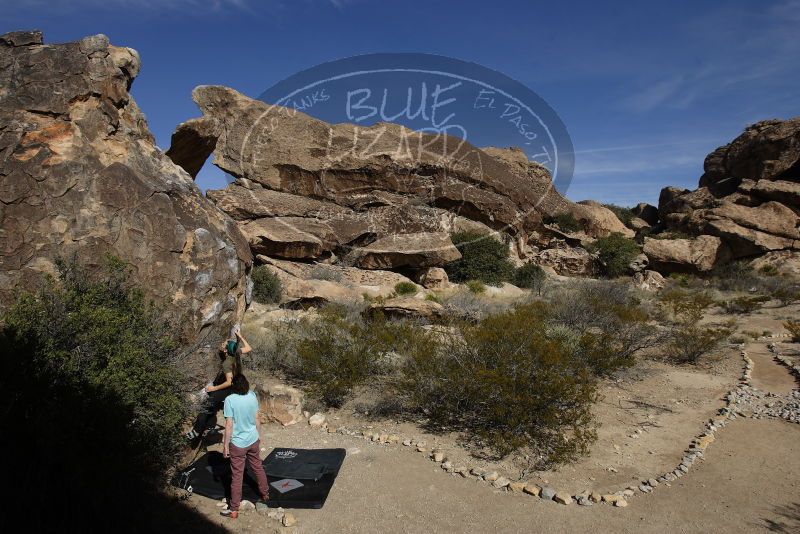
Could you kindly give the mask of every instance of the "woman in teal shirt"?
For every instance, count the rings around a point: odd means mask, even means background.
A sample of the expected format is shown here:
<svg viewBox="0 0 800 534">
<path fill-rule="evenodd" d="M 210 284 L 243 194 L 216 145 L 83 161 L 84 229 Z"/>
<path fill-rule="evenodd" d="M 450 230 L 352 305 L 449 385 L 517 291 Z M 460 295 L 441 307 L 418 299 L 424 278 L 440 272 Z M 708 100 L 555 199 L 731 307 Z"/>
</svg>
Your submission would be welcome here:
<svg viewBox="0 0 800 534">
<path fill-rule="evenodd" d="M 268 481 L 259 455 L 260 449 L 260 428 L 258 400 L 254 392 L 250 390 L 249 382 L 243 374 L 238 374 L 233 377 L 231 388 L 231 394 L 225 399 L 223 412 L 226 420 L 225 432 L 223 440 L 225 457 L 230 457 L 232 473 L 231 492 L 231 500 L 229 508 L 220 513 L 224 516 L 234 518 L 238 517 L 238 511 L 242 496 L 242 487 L 246 463 L 256 477 L 262 501 L 266 501 L 268 497 Z"/>
</svg>

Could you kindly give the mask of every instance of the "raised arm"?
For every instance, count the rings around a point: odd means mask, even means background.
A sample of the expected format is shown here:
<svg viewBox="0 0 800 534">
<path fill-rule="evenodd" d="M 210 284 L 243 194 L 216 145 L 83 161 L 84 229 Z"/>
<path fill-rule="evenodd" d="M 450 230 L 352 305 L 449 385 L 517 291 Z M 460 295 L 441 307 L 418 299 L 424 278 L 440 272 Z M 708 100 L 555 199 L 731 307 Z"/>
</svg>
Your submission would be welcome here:
<svg viewBox="0 0 800 534">
<path fill-rule="evenodd" d="M 247 341 L 242 335 L 240 331 L 236 330 L 236 336 L 240 343 L 240 349 L 242 354 L 250 353 L 252 349 Z"/>
</svg>

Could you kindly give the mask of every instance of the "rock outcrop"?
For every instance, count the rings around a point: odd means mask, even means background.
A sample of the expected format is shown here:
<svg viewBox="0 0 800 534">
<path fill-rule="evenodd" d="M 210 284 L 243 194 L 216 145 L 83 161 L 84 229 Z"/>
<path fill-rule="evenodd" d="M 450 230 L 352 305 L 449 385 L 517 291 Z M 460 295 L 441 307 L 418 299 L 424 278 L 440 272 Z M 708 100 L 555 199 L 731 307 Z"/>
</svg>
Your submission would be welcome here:
<svg viewBox="0 0 800 534">
<path fill-rule="evenodd" d="M 772 120 L 759 122 L 749 127 L 731 143 L 719 148 L 707 156 L 698 189 L 692 191 L 669 187 L 662 190 L 659 201 L 660 224 L 667 228 L 696 236 L 716 236 L 728 251 L 727 257 L 732 259 L 757 256 L 773 251 L 785 251 L 800 250 L 800 158 L 800 116 L 786 121 Z"/>
<path fill-rule="evenodd" d="M 691 239 L 661 239 L 645 238 L 643 250 L 649 261 L 649 266 L 659 272 L 707 272 L 730 258 L 729 250 L 719 237 L 706 235 Z"/>
<path fill-rule="evenodd" d="M 546 247 L 551 235 L 543 227 L 543 218 L 571 212 L 585 224 L 589 239 L 616 231 L 633 235 L 610 210 L 592 202 L 582 205 L 568 201 L 554 189 L 548 169 L 528 159 L 521 149 L 488 147 L 481 150 L 458 138 L 419 133 L 396 124 L 381 123 L 368 127 L 349 124 L 329 124 L 299 112 L 254 100 L 226 87 L 200 86 L 192 94 L 204 116 L 185 122 L 175 130 L 169 154 L 192 175 L 213 152 L 213 163 L 238 179 L 222 191 L 208 191 L 208 197 L 237 221 L 255 254 L 295 261 L 328 261 L 368 269 L 387 269 L 414 272 L 443 265 L 460 257 L 449 238 L 451 232 L 466 230 L 491 233 L 508 244 L 515 264 L 530 260 L 536 249 Z"/>
<path fill-rule="evenodd" d="M 252 260 L 248 245 L 234 221 L 206 199 L 188 174 L 157 149 L 144 118 L 128 91 L 141 66 L 138 54 L 132 49 L 110 45 L 106 36 L 98 35 L 67 44 L 43 45 L 41 32 L 16 32 L 0 36 L 0 266 L 0 305 L 8 305 L 16 289 L 33 289 L 43 273 L 54 273 L 54 259 L 59 256 L 96 268 L 109 253 L 131 264 L 135 280 L 156 302 L 163 303 L 181 330 L 181 341 L 187 350 L 218 342 L 238 322 L 246 306 L 247 276 Z"/>
</svg>

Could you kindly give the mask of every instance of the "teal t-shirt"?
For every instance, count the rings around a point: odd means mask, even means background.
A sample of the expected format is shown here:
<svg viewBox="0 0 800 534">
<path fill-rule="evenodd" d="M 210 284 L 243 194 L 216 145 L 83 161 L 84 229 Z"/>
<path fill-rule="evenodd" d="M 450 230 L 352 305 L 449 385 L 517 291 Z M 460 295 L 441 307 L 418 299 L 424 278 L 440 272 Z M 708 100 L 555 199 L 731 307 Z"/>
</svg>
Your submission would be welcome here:
<svg viewBox="0 0 800 534">
<path fill-rule="evenodd" d="M 242 448 L 248 447 L 259 439 L 256 424 L 256 415 L 258 411 L 258 400 L 254 392 L 250 391 L 246 395 L 232 394 L 225 399 L 223 413 L 225 418 L 234 418 L 233 431 L 231 439 L 231 443 L 236 446 Z"/>
</svg>

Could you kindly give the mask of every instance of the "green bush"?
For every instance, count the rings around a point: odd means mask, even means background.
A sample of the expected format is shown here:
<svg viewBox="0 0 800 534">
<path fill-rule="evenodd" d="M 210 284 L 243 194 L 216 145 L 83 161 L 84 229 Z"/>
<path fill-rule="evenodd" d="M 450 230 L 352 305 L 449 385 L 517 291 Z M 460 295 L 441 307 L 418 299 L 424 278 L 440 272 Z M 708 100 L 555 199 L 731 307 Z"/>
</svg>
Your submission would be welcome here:
<svg viewBox="0 0 800 534">
<path fill-rule="evenodd" d="M 461 259 L 444 265 L 450 281 L 461 283 L 471 280 L 479 280 L 485 284 L 498 285 L 511 279 L 514 269 L 508 259 L 509 249 L 505 244 L 489 236 L 473 232 L 457 232 L 450 237 L 462 255 Z"/>
<path fill-rule="evenodd" d="M 650 317 L 637 298 L 630 284 L 624 281 L 580 280 L 561 288 L 552 295 L 549 304 L 551 325 L 558 329 L 565 329 L 585 341 L 581 357 L 592 366 L 596 375 L 607 375 L 619 368 L 631 366 L 634 362 L 636 355 L 661 343 L 662 337 L 650 321 Z"/>
<path fill-rule="evenodd" d="M 319 319 L 306 324 L 306 330 L 295 344 L 296 358 L 292 367 L 284 369 L 288 374 L 304 382 L 311 397 L 319 400 L 329 407 L 340 407 L 357 387 L 363 384 L 368 377 L 388 372 L 386 357 L 390 354 L 404 354 L 412 350 L 421 350 L 428 345 L 428 334 L 416 324 L 406 321 L 388 321 L 379 317 L 369 321 L 353 321 L 348 319 L 341 309 L 334 307 L 322 308 Z"/>
<path fill-rule="evenodd" d="M 546 217 L 544 222 L 556 224 L 561 231 L 567 233 L 572 233 L 580 231 L 583 228 L 580 222 L 576 219 L 572 213 L 568 212 L 561 212 L 550 217 Z"/>
<path fill-rule="evenodd" d="M 669 339 L 667 345 L 668 356 L 680 363 L 687 363 L 696 364 L 702 356 L 709 354 L 719 348 L 722 342 L 728 338 L 734 331 L 734 327 L 732 323 L 724 325 L 704 325 L 684 319 L 674 324 L 669 331 Z"/>
<path fill-rule="evenodd" d="M 415 283 L 409 282 L 398 282 L 394 287 L 394 291 L 396 295 L 403 296 L 407 296 L 417 294 L 418 289 Z"/>
<path fill-rule="evenodd" d="M 777 266 L 770 264 L 765 264 L 758 269 L 760 273 L 766 276 L 775 276 L 779 274 Z"/>
<path fill-rule="evenodd" d="M 103 517 L 117 513 L 127 520 L 125 507 L 138 508 L 145 496 L 156 495 L 166 469 L 175 463 L 181 444 L 180 434 L 187 415 L 184 381 L 176 366 L 180 357 L 171 326 L 130 282 L 128 267 L 112 257 L 103 272 L 93 275 L 73 263 L 58 261 L 59 279 L 48 278 L 35 294 L 21 294 L 2 318 L 0 337 L 0 387 L 2 391 L 2 413 L 7 414 L 14 433 L 5 443 L 8 458 L 6 475 L 15 481 L 17 493 L 24 502 L 43 488 L 66 488 L 49 505 L 48 513 L 58 516 L 34 518 L 32 522 L 77 524 L 82 516 Z M 107 488 L 125 488 L 125 506 L 118 506 L 119 495 Z M 149 508 L 141 510 L 142 519 L 157 512 Z"/>
<path fill-rule="evenodd" d="M 463 431 L 469 439 L 501 456 L 528 446 L 534 451 L 541 467 L 570 460 L 586 452 L 596 436 L 591 407 L 596 397 L 596 379 L 590 367 L 574 348 L 560 336 L 548 334 L 547 306 L 539 301 L 489 317 L 475 325 L 461 324 L 456 335 L 446 336 L 435 350 L 413 354 L 403 372 L 402 390 L 420 410 L 428 414 L 432 426 Z"/>
<path fill-rule="evenodd" d="M 633 219 L 635 216 L 631 208 L 619 206 L 614 204 L 604 204 L 603 206 L 613 212 L 617 217 L 625 226 L 630 227 Z"/>
<path fill-rule="evenodd" d="M 640 253 L 640 249 L 634 240 L 629 239 L 618 233 L 612 233 L 611 235 L 597 239 L 590 247 L 590 251 L 598 253 L 598 262 L 600 270 L 605 276 L 614 277 L 625 275 L 629 269 L 629 265 L 633 260 Z"/>
<path fill-rule="evenodd" d="M 465 283 L 469 291 L 474 294 L 480 294 L 485 293 L 486 289 L 486 285 L 482 281 L 478 280 L 469 280 Z"/>
<path fill-rule="evenodd" d="M 254 267 L 252 271 L 251 277 L 253 284 L 253 297 L 256 302 L 267 304 L 272 303 L 279 303 L 282 293 L 282 286 L 279 278 L 272 272 L 268 266 L 263 265 Z"/>
<path fill-rule="evenodd" d="M 766 296 L 745 296 L 743 297 L 738 297 L 721 303 L 721 308 L 728 313 L 737 314 L 744 314 L 751 313 L 759 309 L 762 304 L 770 300 L 770 298 Z"/>
<path fill-rule="evenodd" d="M 543 269 L 538 265 L 532 263 L 528 263 L 518 268 L 515 273 L 514 278 L 514 284 L 518 287 L 530 289 L 541 295 L 546 279 L 546 275 Z"/>
<path fill-rule="evenodd" d="M 784 321 L 783 325 L 789 333 L 793 342 L 800 342 L 800 321 L 789 320 L 785 322 Z"/>
</svg>

